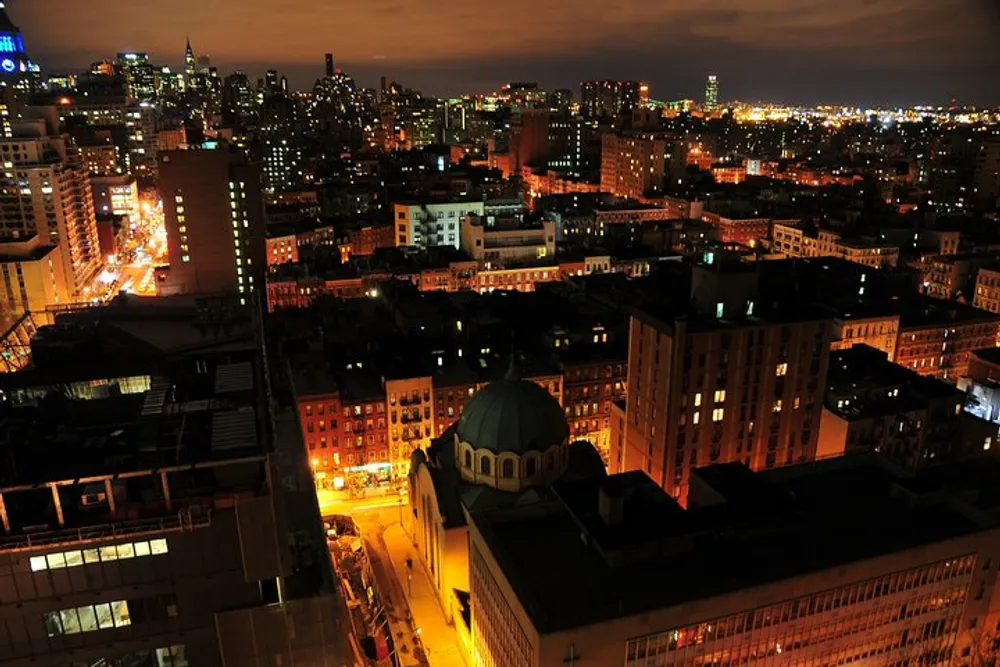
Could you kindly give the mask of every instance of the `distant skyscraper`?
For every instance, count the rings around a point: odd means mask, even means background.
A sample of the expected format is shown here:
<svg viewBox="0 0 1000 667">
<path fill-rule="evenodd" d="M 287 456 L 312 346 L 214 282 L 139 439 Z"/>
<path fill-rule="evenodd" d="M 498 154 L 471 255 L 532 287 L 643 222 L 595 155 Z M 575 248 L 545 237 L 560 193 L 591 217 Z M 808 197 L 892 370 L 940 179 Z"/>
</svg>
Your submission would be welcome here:
<svg viewBox="0 0 1000 667">
<path fill-rule="evenodd" d="M 10 103 L 17 99 L 22 103 L 26 102 L 29 95 L 36 88 L 39 81 L 39 67 L 31 62 L 26 53 L 21 32 L 6 13 L 4 2 L 0 0 L 0 87 L 4 91 L 3 100 Z"/>
<path fill-rule="evenodd" d="M 705 89 L 704 102 L 706 108 L 713 109 L 717 107 L 718 103 L 718 96 L 719 84 L 717 76 L 713 74 L 708 76 Z"/>
<path fill-rule="evenodd" d="M 266 70 L 264 85 L 265 94 L 277 94 L 281 92 L 280 79 L 277 71 L 272 69 Z"/>
<path fill-rule="evenodd" d="M 334 57 L 332 53 L 328 53 L 325 55 L 326 63 L 326 76 L 329 78 L 334 76 L 335 70 Z"/>
<path fill-rule="evenodd" d="M 244 126 L 250 126 L 255 125 L 258 112 L 257 100 L 255 92 L 252 88 L 248 77 L 243 71 L 237 71 L 225 79 L 223 94 L 224 107 L 236 116 L 239 123 Z"/>
<path fill-rule="evenodd" d="M 303 180 L 302 153 L 299 143 L 297 108 L 294 100 L 285 95 L 269 95 L 260 109 L 260 152 L 263 162 L 266 189 L 271 194 L 301 189 Z"/>
<path fill-rule="evenodd" d="M 263 208 L 260 166 L 247 161 L 242 152 L 226 145 L 205 144 L 184 150 L 168 151 L 160 154 L 159 181 L 167 234 L 169 267 L 157 270 L 157 292 L 163 294 L 237 292 L 244 296 L 263 286 L 263 272 L 266 267 L 263 234 Z"/>
<path fill-rule="evenodd" d="M 636 81 L 606 81 L 586 81 L 581 84 L 581 91 L 580 114 L 586 118 L 609 118 L 614 117 L 621 113 L 628 113 L 638 106 L 640 102 L 642 84 Z"/>
<path fill-rule="evenodd" d="M 196 88 L 196 76 L 197 70 L 196 63 L 197 63 L 191 44 L 189 37 L 186 44 L 185 59 L 185 68 L 186 82 L 189 89 Z"/>
<path fill-rule="evenodd" d="M 117 58 L 118 68 L 123 76 L 126 88 L 126 95 L 134 102 L 153 101 L 156 95 L 156 87 L 155 72 L 147 53 L 118 53 Z"/>
</svg>

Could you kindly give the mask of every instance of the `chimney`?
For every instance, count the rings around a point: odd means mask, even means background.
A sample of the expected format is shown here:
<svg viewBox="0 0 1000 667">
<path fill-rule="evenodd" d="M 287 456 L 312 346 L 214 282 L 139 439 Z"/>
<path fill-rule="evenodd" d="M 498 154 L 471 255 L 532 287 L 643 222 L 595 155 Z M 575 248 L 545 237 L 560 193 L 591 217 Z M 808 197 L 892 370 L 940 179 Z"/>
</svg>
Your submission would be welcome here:
<svg viewBox="0 0 1000 667">
<path fill-rule="evenodd" d="M 603 486 L 599 489 L 598 502 L 598 512 L 601 519 L 606 526 L 616 526 L 621 524 L 623 520 L 624 510 L 624 498 L 618 489 L 610 490 Z"/>
</svg>

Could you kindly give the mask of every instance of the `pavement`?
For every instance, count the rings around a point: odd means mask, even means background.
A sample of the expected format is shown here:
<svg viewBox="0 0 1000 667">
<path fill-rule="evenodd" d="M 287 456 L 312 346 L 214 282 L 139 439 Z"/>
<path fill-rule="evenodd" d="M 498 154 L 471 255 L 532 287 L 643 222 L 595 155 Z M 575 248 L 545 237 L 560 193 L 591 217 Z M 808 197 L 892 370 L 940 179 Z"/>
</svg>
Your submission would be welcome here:
<svg viewBox="0 0 1000 667">
<path fill-rule="evenodd" d="M 400 523 L 393 523 L 384 530 L 382 537 L 391 561 L 396 580 L 405 591 L 406 600 L 415 623 L 429 663 L 430 667 L 466 667 L 455 630 L 446 622 L 444 613 L 427 572 L 422 566 L 409 537 Z M 411 572 L 406 566 L 406 558 L 412 558 L 413 567 Z"/>
</svg>

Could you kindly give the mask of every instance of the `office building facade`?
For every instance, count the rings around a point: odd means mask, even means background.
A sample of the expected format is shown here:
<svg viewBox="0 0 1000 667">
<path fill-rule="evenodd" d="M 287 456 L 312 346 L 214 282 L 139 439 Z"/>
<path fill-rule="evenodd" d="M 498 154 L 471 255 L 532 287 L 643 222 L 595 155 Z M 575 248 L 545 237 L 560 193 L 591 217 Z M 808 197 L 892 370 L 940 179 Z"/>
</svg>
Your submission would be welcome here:
<svg viewBox="0 0 1000 667">
<path fill-rule="evenodd" d="M 877 460 L 853 457 L 756 474 L 736 466 L 713 466 L 699 471 L 685 512 L 670 504 L 641 473 L 554 484 L 552 500 L 514 508 L 490 509 L 469 514 L 472 635 L 475 661 L 487 667 L 553 667 L 578 663 L 632 667 L 698 665 L 984 665 L 995 654 L 997 558 L 995 545 L 1000 532 L 985 503 L 945 491 L 954 467 L 924 475 L 912 474 Z M 990 483 L 980 474 L 972 487 Z"/>
</svg>

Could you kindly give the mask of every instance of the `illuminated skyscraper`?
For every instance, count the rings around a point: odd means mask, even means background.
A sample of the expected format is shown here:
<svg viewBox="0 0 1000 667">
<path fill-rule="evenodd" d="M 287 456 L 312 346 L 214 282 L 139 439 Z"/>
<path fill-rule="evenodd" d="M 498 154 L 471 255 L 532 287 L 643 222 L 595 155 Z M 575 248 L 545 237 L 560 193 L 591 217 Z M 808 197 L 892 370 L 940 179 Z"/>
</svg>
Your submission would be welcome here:
<svg viewBox="0 0 1000 667">
<path fill-rule="evenodd" d="M 118 69 L 122 72 L 125 83 L 127 96 L 133 101 L 140 102 L 149 102 L 155 100 L 156 92 L 155 71 L 146 53 L 118 53 L 117 58 Z"/>
<path fill-rule="evenodd" d="M 37 235 L 43 245 L 58 245 L 64 273 L 69 290 L 76 299 L 83 299 L 102 266 L 93 198 L 89 181 L 89 174 L 81 159 L 79 151 L 69 136 L 57 134 L 58 117 L 54 109 L 33 109 L 41 118 L 16 122 L 13 127 L 13 138 L 0 139 L 0 145 L 6 161 L 0 174 L 0 236 L 21 241 Z"/>
<path fill-rule="evenodd" d="M 717 76 L 713 74 L 708 76 L 705 89 L 704 102 L 706 109 L 715 109 L 718 104 L 718 96 L 719 84 Z"/>
<path fill-rule="evenodd" d="M 188 38 L 186 43 L 185 60 L 185 69 L 186 81 L 188 88 L 195 88 L 196 86 L 197 62 L 189 38 Z"/>
<path fill-rule="evenodd" d="M 267 97 L 260 109 L 260 152 L 263 162 L 266 188 L 269 194 L 291 191 L 301 188 L 303 183 L 302 156 L 297 108 L 295 101 L 286 95 L 275 94 Z"/>
<path fill-rule="evenodd" d="M 15 101 L 25 102 L 30 94 L 38 85 L 40 68 L 31 62 L 26 53 L 22 33 L 7 15 L 4 1 L 0 0 L 0 86 L 3 90 L 3 100 L 9 104 Z"/>
</svg>

